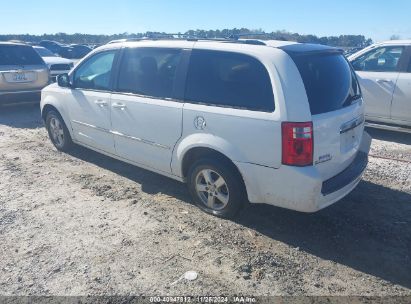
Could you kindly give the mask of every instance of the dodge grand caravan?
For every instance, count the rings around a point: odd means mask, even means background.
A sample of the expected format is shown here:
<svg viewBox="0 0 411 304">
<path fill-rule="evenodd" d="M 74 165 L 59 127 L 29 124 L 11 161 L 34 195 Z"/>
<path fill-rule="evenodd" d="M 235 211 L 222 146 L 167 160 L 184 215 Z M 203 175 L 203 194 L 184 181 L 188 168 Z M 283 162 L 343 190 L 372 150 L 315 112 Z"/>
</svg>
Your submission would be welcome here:
<svg viewBox="0 0 411 304">
<path fill-rule="evenodd" d="M 315 212 L 341 199 L 357 186 L 366 167 L 371 139 L 364 131 L 364 107 L 358 82 L 354 72 L 340 50 L 324 46 L 275 41 L 245 40 L 212 41 L 175 39 L 110 43 L 95 50 L 80 62 L 70 74 L 59 75 L 58 82 L 42 90 L 41 109 L 51 141 L 59 151 L 67 151 L 75 143 L 124 161 L 186 183 L 197 205 L 206 212 L 223 217 L 231 217 L 246 203 L 264 203 L 304 212 Z"/>
</svg>

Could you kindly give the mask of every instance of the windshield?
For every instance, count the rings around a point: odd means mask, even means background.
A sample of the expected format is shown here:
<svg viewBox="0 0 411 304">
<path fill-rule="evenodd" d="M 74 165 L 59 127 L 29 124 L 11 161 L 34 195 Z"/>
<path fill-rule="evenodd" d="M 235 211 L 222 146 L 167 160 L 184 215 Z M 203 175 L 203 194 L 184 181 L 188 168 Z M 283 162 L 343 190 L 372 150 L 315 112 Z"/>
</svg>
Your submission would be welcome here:
<svg viewBox="0 0 411 304">
<path fill-rule="evenodd" d="M 34 47 L 34 48 L 38 54 L 42 57 L 57 57 L 56 55 L 49 50 L 45 48 L 41 47 Z"/>
<path fill-rule="evenodd" d="M 34 50 L 31 46 L 17 45 L 0 45 L 0 65 L 38 65 L 45 64 L 41 58 Z"/>
<path fill-rule="evenodd" d="M 303 80 L 305 86 L 312 116 L 313 115 L 334 111 L 350 105 L 361 96 L 360 90 L 357 79 L 350 65 L 343 55 L 333 53 L 331 54 L 321 53 L 307 55 L 291 56 L 296 64 Z"/>
</svg>

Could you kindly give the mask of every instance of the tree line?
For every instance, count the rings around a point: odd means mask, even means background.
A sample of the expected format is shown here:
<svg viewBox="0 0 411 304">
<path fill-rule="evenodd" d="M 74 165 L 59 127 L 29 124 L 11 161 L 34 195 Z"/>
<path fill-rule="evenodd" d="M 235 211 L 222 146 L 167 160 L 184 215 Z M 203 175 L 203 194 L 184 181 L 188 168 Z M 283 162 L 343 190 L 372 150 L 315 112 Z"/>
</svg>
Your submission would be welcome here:
<svg viewBox="0 0 411 304">
<path fill-rule="evenodd" d="M 284 30 L 280 31 L 266 32 L 261 30 L 252 30 L 244 28 L 235 29 L 211 30 L 190 30 L 186 32 L 175 33 L 176 38 L 178 34 L 182 37 L 213 38 L 243 37 L 261 39 L 269 39 L 300 42 L 303 43 L 312 43 L 343 47 L 364 47 L 372 44 L 372 40 L 362 35 L 346 35 L 319 37 L 315 35 L 304 35 L 296 33 L 292 33 Z M 73 34 L 60 33 L 52 34 L 35 35 L 25 34 L 14 34 L 0 35 L 0 41 L 18 40 L 22 41 L 38 43 L 42 40 L 51 40 L 60 42 L 66 44 L 103 44 L 113 40 L 127 38 L 160 37 L 165 37 L 168 33 L 160 32 L 132 33 L 125 33 L 110 35 L 98 35 L 77 33 Z"/>
</svg>

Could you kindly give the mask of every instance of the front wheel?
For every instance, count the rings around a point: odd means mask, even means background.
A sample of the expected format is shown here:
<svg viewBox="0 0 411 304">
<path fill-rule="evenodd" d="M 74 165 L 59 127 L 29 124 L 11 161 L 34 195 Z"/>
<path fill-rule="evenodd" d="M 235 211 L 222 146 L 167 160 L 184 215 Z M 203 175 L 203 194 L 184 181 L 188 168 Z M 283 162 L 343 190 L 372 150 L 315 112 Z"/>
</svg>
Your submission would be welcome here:
<svg viewBox="0 0 411 304">
<path fill-rule="evenodd" d="M 54 146 L 60 151 L 67 152 L 72 148 L 73 144 L 70 134 L 60 114 L 54 111 L 49 111 L 46 116 L 46 127 L 50 138 Z"/>
<path fill-rule="evenodd" d="M 191 167 L 188 174 L 188 185 L 190 192 L 199 208 L 210 214 L 225 218 L 233 218 L 244 205 L 246 201 L 245 189 L 240 174 L 230 165 L 226 162 L 212 159 L 203 159 L 194 163 Z"/>
</svg>

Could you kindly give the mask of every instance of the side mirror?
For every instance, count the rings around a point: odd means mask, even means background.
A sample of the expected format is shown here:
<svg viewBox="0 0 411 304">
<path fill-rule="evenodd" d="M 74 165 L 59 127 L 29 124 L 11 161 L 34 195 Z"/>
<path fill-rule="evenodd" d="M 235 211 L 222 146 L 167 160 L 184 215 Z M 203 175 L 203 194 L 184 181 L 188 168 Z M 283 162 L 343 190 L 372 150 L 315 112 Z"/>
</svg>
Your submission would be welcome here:
<svg viewBox="0 0 411 304">
<path fill-rule="evenodd" d="M 351 63 L 355 71 L 362 71 L 363 69 L 362 65 L 359 61 L 355 60 L 356 61 L 352 61 Z"/>
<path fill-rule="evenodd" d="M 67 88 L 71 87 L 70 79 L 68 74 L 66 73 L 58 75 L 57 80 L 58 86 L 63 87 L 67 87 Z"/>
</svg>

